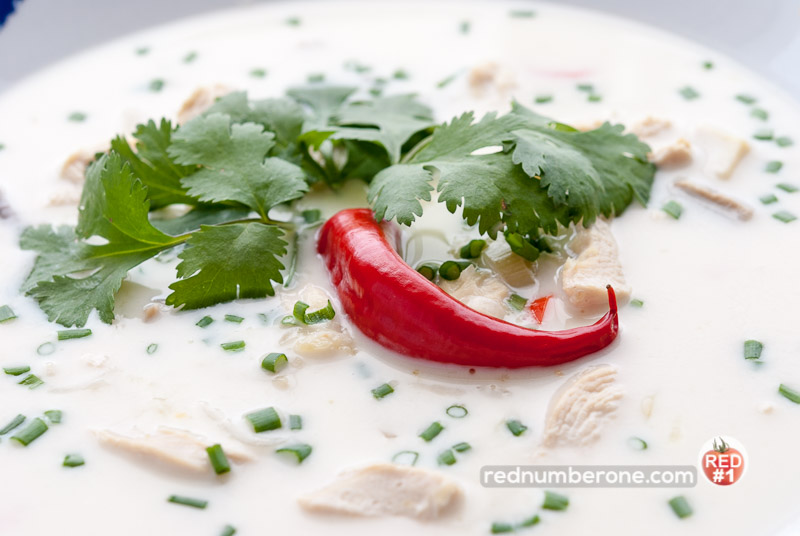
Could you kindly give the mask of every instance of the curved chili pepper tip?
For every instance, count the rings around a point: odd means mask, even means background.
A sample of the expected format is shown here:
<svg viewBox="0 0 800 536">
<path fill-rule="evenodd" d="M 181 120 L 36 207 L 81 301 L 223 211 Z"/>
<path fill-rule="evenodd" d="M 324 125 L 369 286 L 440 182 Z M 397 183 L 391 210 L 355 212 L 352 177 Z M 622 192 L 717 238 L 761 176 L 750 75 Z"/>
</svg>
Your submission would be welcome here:
<svg viewBox="0 0 800 536">
<path fill-rule="evenodd" d="M 609 311 L 592 325 L 558 331 L 531 330 L 475 311 L 455 299 L 404 262 L 387 240 L 384 229 L 375 220 L 370 209 L 347 209 L 336 214 L 325 223 L 319 234 L 318 251 L 323 257 L 346 314 L 365 335 L 391 350 L 413 357 L 471 367 L 503 367 L 510 368 L 557 365 L 571 361 L 605 348 L 616 338 L 618 331 L 618 315 L 616 297 L 612 288 L 608 285 Z M 392 227 L 390 233 L 395 234 L 398 228 Z"/>
</svg>

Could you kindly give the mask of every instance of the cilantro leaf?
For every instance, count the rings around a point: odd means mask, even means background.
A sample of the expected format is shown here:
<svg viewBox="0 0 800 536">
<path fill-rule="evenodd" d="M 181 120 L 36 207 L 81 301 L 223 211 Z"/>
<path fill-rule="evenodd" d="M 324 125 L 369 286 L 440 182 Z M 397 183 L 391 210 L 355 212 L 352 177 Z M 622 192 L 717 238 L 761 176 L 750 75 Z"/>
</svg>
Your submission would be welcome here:
<svg viewBox="0 0 800 536">
<path fill-rule="evenodd" d="M 310 113 L 303 125 L 303 132 L 319 130 L 324 131 L 332 122 L 332 118 L 348 98 L 357 90 L 353 87 L 329 86 L 325 87 L 306 87 L 289 89 L 286 94 L 296 101 L 308 107 Z"/>
<path fill-rule="evenodd" d="M 368 198 L 378 221 L 395 219 L 399 224 L 411 225 L 417 216 L 422 216 L 423 210 L 420 200 L 430 201 L 432 192 L 434 188 L 431 183 L 431 168 L 417 165 L 398 164 L 387 168 L 376 175 L 369 187 Z"/>
<path fill-rule="evenodd" d="M 135 176 L 139 178 L 147 188 L 152 210 L 172 204 L 196 204 L 196 200 L 188 195 L 180 182 L 182 178 L 194 172 L 196 168 L 192 166 L 183 166 L 176 164 L 167 152 L 174 130 L 169 120 L 162 119 L 159 126 L 152 120 L 138 126 L 133 135 L 136 140 L 136 152 L 124 137 L 118 137 L 111 141 L 111 149 L 120 155 L 129 165 Z"/>
<path fill-rule="evenodd" d="M 159 230 L 172 236 L 177 236 L 197 230 L 203 225 L 215 225 L 243 219 L 247 218 L 251 213 L 250 209 L 241 207 L 229 207 L 222 205 L 201 205 L 180 216 L 169 219 L 151 219 L 151 223 Z"/>
<path fill-rule="evenodd" d="M 270 208 L 300 197 L 308 190 L 304 172 L 299 166 L 279 158 L 266 156 L 275 143 L 273 133 L 264 131 L 263 126 L 250 123 L 232 125 L 230 116 L 218 113 L 196 118 L 181 127 L 173 137 L 173 142 L 168 152 L 178 163 L 186 165 L 194 164 L 204 166 L 193 174 L 181 180 L 191 195 L 205 202 L 218 202 L 233 201 L 241 203 L 255 211 L 266 221 Z"/>
<path fill-rule="evenodd" d="M 283 232 L 277 227 L 256 222 L 214 226 L 204 226 L 187 241 L 187 247 L 179 256 L 182 260 L 177 269 L 179 277 L 184 278 L 170 285 L 173 292 L 167 297 L 166 304 L 193 309 L 238 299 L 259 298 L 275 294 L 270 280 L 282 284 L 281 271 L 284 267 L 278 258 L 286 254 L 287 243 L 281 238 Z"/>
</svg>

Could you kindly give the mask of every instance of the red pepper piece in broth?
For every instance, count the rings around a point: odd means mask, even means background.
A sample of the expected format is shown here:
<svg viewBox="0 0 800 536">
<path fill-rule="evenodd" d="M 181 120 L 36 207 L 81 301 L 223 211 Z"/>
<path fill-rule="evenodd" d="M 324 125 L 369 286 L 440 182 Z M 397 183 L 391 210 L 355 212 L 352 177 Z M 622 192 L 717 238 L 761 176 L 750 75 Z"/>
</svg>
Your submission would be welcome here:
<svg viewBox="0 0 800 536">
<path fill-rule="evenodd" d="M 537 323 L 540 324 L 543 322 L 544 316 L 550 299 L 554 296 L 550 295 L 544 297 L 538 298 L 530 303 L 529 309 Z"/>
</svg>

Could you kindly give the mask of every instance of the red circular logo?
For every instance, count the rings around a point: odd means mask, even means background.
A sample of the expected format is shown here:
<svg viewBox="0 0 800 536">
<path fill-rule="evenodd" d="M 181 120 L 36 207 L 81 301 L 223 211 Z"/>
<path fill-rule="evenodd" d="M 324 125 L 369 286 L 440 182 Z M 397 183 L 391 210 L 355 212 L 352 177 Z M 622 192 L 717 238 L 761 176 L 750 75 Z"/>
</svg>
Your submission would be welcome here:
<svg viewBox="0 0 800 536">
<path fill-rule="evenodd" d="M 746 463 L 746 455 L 740 443 L 731 437 L 720 436 L 708 441 L 701 451 L 700 468 L 711 483 L 722 486 L 727 486 L 736 483 L 744 474 Z"/>
</svg>

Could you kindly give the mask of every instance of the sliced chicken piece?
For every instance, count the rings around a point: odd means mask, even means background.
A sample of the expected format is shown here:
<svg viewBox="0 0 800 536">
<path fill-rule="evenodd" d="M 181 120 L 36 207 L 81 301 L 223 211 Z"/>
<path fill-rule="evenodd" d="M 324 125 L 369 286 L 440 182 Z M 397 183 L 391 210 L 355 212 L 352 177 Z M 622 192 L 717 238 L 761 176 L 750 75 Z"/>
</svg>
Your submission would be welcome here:
<svg viewBox="0 0 800 536">
<path fill-rule="evenodd" d="M 686 166 L 692 163 L 692 157 L 691 146 L 689 142 L 683 138 L 680 138 L 669 145 L 661 147 L 652 153 L 650 160 L 659 167 L 665 169 L 672 169 Z"/>
<path fill-rule="evenodd" d="M 81 196 L 81 189 L 77 187 L 73 186 L 68 189 L 63 189 L 51 195 L 48 202 L 48 207 L 76 206 L 79 204 Z"/>
<path fill-rule="evenodd" d="M 484 314 L 498 318 L 503 318 L 507 312 L 505 303 L 511 293 L 509 288 L 496 276 L 485 270 L 479 270 L 472 266 L 468 266 L 460 275 L 458 279 L 452 281 L 442 280 L 439 285 L 446 292 L 469 307 Z"/>
<path fill-rule="evenodd" d="M 717 207 L 734 214 L 742 221 L 746 221 L 752 218 L 754 211 L 751 207 L 732 198 L 712 188 L 699 184 L 693 182 L 687 179 L 680 179 L 674 183 L 676 187 L 694 197 L 711 203 Z"/>
<path fill-rule="evenodd" d="M 589 444 L 599 438 L 602 427 L 617 409 L 617 401 L 623 397 L 623 390 L 615 384 L 616 369 L 609 365 L 598 365 L 586 369 L 569 378 L 565 383 L 552 397 L 547 412 L 542 443 L 546 447 L 555 447 L 561 445 L 581 446 Z"/>
<path fill-rule="evenodd" d="M 488 62 L 472 68 L 468 75 L 468 84 L 475 92 L 481 94 L 490 89 L 494 89 L 502 93 L 513 89 L 517 87 L 516 79 L 512 71 L 493 62 Z"/>
<path fill-rule="evenodd" d="M 567 259 L 561 273 L 562 288 L 570 304 L 583 313 L 595 312 L 607 306 L 608 300 L 606 286 L 610 284 L 614 288 L 618 300 L 622 302 L 629 300 L 631 290 L 625 280 L 618 254 L 618 247 L 607 222 L 598 219 L 588 230 L 580 226 L 576 235 L 569 244 L 569 248 L 577 257 Z"/>
<path fill-rule="evenodd" d="M 191 96 L 183 103 L 181 108 L 177 114 L 177 120 L 178 124 L 183 124 L 200 115 L 210 108 L 217 99 L 230 93 L 231 89 L 218 83 L 217 85 L 199 88 L 193 92 Z"/>
<path fill-rule="evenodd" d="M 706 172 L 721 179 L 728 179 L 732 175 L 736 168 L 749 151 L 749 144 L 744 140 L 709 127 L 703 127 L 697 130 L 697 144 L 707 153 Z"/>
<path fill-rule="evenodd" d="M 329 485 L 300 497 L 298 501 L 303 508 L 312 513 L 336 513 L 363 516 L 401 516 L 422 519 L 434 519 L 446 514 L 461 496 L 461 489 L 453 480 L 436 471 L 413 467 L 386 463 L 380 463 L 342 473 Z"/>
<path fill-rule="evenodd" d="M 648 117 L 636 123 L 630 128 L 630 132 L 641 138 L 655 136 L 671 128 L 672 124 L 669 120 L 648 116 Z"/>
<path fill-rule="evenodd" d="M 344 332 L 335 330 L 329 327 L 324 328 L 298 328 L 299 333 L 293 344 L 293 350 L 298 354 L 310 358 L 321 358 L 345 354 L 355 354 L 355 343 L 351 336 Z"/>
<path fill-rule="evenodd" d="M 69 156 L 62 166 L 60 173 L 61 178 L 76 185 L 81 185 L 84 183 L 86 170 L 90 163 L 94 161 L 96 153 L 103 153 L 109 151 L 109 144 L 99 145 L 93 148 L 79 150 Z"/>
<path fill-rule="evenodd" d="M 153 433 L 133 437 L 106 430 L 95 431 L 95 435 L 101 443 L 151 460 L 168 464 L 178 468 L 197 472 L 208 471 L 210 467 L 206 448 L 214 443 L 188 431 L 161 426 Z M 251 461 L 252 457 L 248 453 L 229 448 L 223 448 L 229 459 L 239 463 Z"/>
<path fill-rule="evenodd" d="M 483 263 L 505 281 L 509 285 L 515 287 L 522 287 L 530 285 L 534 283 L 534 274 L 531 263 L 513 252 L 507 242 L 502 238 L 492 242 L 483 251 L 481 256 Z"/>
</svg>

